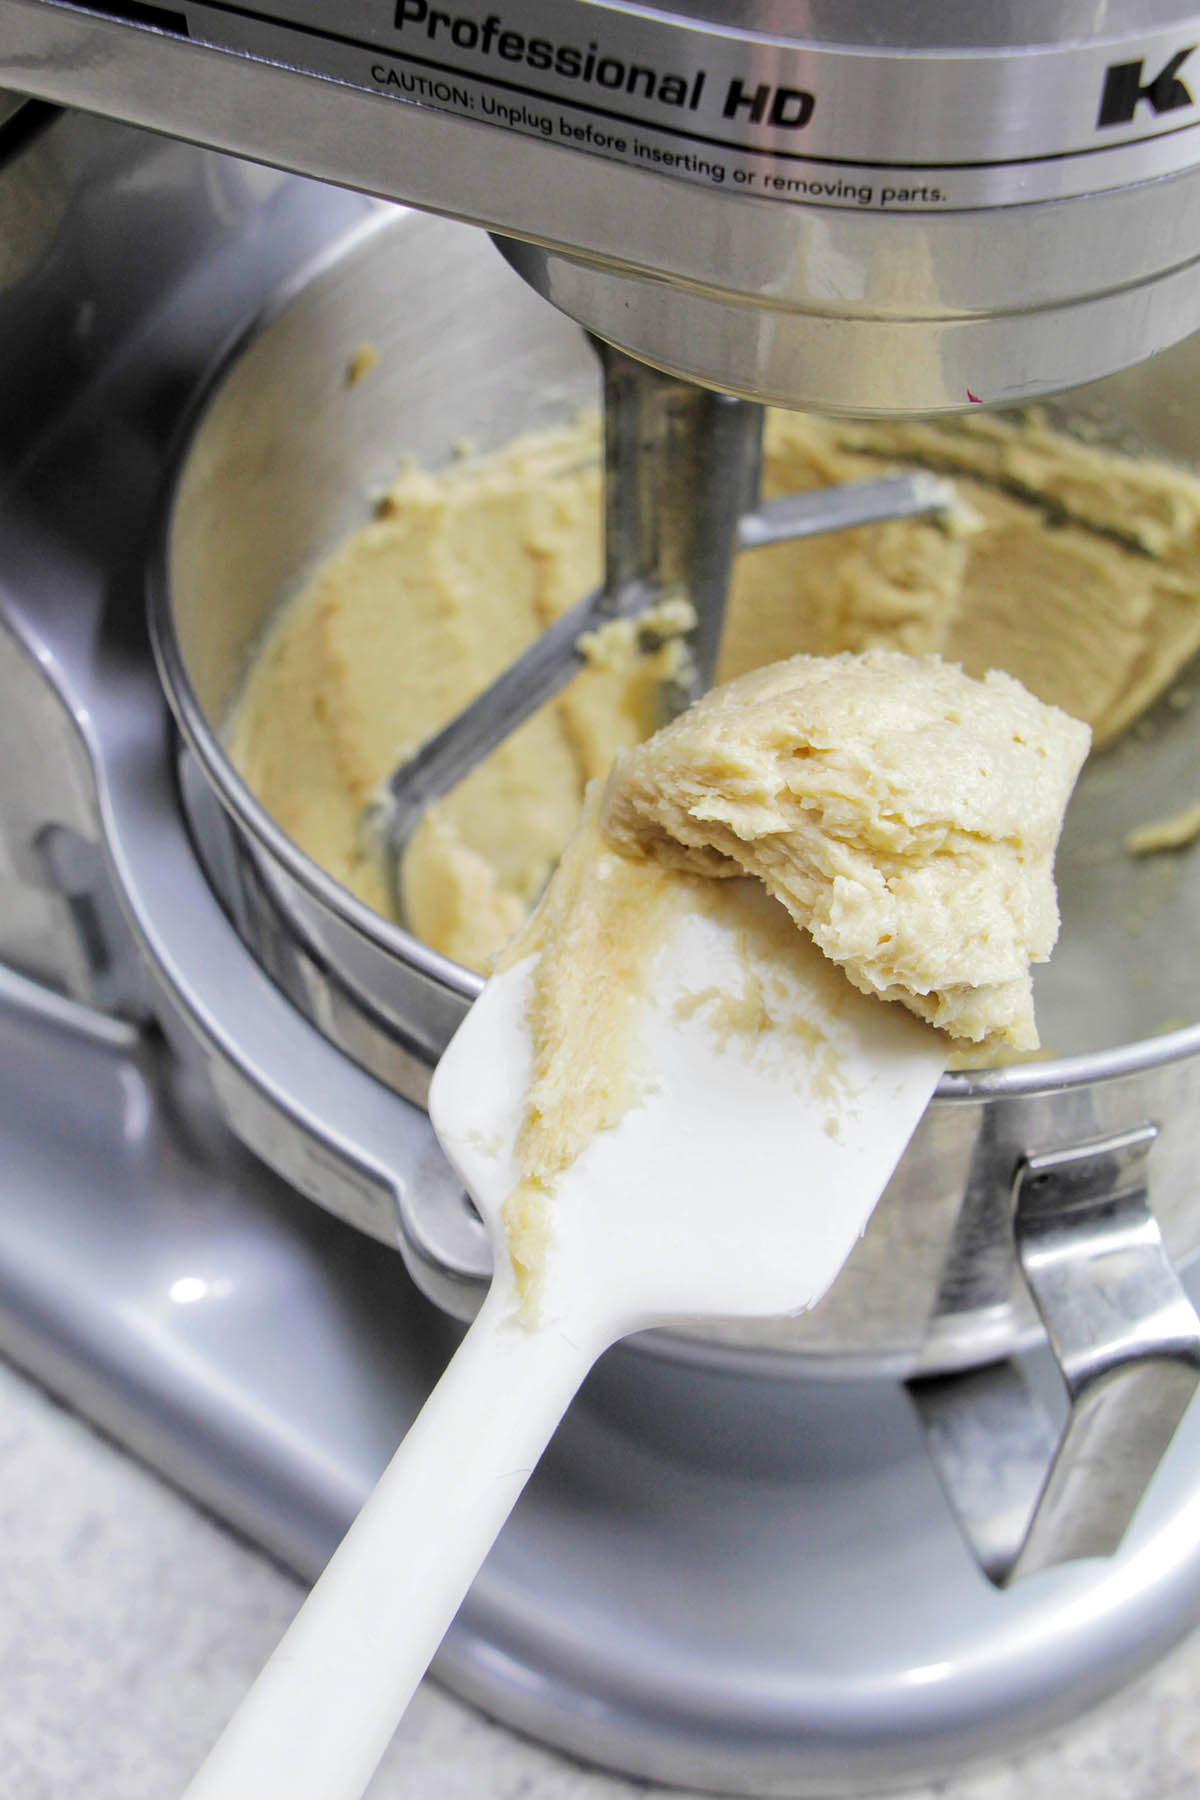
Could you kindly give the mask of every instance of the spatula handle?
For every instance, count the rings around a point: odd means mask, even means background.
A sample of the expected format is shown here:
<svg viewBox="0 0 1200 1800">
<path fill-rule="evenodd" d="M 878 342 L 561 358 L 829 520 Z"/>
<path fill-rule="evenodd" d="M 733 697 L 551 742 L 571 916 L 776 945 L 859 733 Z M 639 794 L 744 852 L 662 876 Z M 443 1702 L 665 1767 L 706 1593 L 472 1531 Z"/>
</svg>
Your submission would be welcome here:
<svg viewBox="0 0 1200 1800">
<path fill-rule="evenodd" d="M 555 1330 L 530 1330 L 512 1319 L 512 1298 L 494 1287 L 472 1327 L 314 1589 L 186 1792 L 185 1800 L 358 1800 L 467 1590 L 600 1347 L 572 1343 Z"/>
</svg>

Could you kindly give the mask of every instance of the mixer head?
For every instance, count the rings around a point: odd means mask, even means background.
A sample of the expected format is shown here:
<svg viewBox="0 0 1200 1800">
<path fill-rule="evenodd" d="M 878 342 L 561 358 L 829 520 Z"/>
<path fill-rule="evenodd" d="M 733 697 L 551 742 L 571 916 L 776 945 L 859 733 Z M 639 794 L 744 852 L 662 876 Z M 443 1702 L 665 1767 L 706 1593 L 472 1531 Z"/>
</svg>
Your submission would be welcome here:
<svg viewBox="0 0 1200 1800">
<path fill-rule="evenodd" d="M 1014 401 L 1087 381 L 1144 357 L 1200 325 L 1200 287 L 1191 274 L 1200 249 L 1200 19 L 1185 0 L 1108 0 L 1096 37 L 1096 9 L 1077 0 L 1013 0 L 976 9 L 912 0 L 902 9 L 854 0 L 793 7 L 782 0 L 693 0 L 677 6 L 588 0 L 350 0 L 336 12 L 307 0 L 235 5 L 0 0 L 0 87 L 100 112 L 482 224 L 502 234 L 504 255 L 539 291 L 601 337 L 670 372 L 755 399 L 857 414 L 955 410 Z"/>
</svg>

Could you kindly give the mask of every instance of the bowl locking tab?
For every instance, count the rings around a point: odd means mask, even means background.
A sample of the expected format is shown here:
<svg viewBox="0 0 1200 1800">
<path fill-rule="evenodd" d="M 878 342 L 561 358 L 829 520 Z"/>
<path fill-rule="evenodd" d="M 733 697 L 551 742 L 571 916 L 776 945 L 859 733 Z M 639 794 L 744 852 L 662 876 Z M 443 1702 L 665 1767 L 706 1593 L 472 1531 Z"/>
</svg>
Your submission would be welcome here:
<svg viewBox="0 0 1200 1800">
<path fill-rule="evenodd" d="M 1200 1321 L 1169 1258 L 1149 1201 L 1146 1169 L 1157 1126 L 1146 1124 L 1115 1135 L 1022 1158 L 1012 1183 L 1015 1257 L 1043 1322 L 1066 1391 L 1067 1417 L 1061 1430 L 1012 1359 L 960 1374 L 909 1383 L 939 1477 L 971 1545 L 987 1575 L 999 1586 L 1061 1562 L 1115 1552 L 1200 1382 Z"/>
</svg>

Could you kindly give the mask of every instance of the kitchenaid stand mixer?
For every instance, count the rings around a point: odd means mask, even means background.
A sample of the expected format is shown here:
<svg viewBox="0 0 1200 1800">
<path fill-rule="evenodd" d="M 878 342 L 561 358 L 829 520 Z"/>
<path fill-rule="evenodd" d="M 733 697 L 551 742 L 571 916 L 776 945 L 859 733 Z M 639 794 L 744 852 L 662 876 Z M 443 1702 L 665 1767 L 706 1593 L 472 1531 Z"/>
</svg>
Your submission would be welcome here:
<svg viewBox="0 0 1200 1800">
<path fill-rule="evenodd" d="M 26 1034 L 5 1110 L 41 1230 L 9 1222 L 7 1345 L 303 1570 L 315 1572 L 449 1340 L 414 1294 L 397 1303 L 389 1255 L 304 1208 L 236 1149 L 240 1137 L 299 1190 L 389 1246 L 401 1238 L 410 1269 L 448 1312 L 468 1313 L 486 1273 L 478 1241 L 415 1109 L 355 1064 L 414 1097 L 473 983 L 415 959 L 404 978 L 424 999 L 380 988 L 364 1008 L 343 922 L 311 916 L 315 890 L 231 840 L 202 777 L 207 740 L 183 764 L 184 821 L 165 750 L 159 690 L 117 596 L 132 578 L 164 438 L 225 334 L 316 249 L 351 230 L 367 203 L 80 120 L 13 111 L 3 125 L 37 202 L 10 211 L 19 227 L 60 199 L 58 235 L 6 269 L 8 310 L 26 348 L 5 409 L 12 478 L 5 536 L 5 958 L 42 985 L 10 978 L 8 1012 Z M 1031 1311 L 1014 1328 L 971 1241 L 998 1183 L 1062 1172 L 1015 1153 L 1004 1111 L 1023 1099 L 1018 1075 L 984 1131 L 964 1126 L 953 1218 L 936 1254 L 946 1305 L 922 1316 L 925 1356 L 827 1381 L 770 1353 L 654 1347 L 612 1359 L 479 1585 L 442 1660 L 448 1678 L 492 1710 L 578 1752 L 651 1775 L 748 1791 L 822 1792 L 928 1772 L 1047 1724 L 1130 1673 L 1188 1626 L 1200 1587 L 1192 1501 L 1197 1455 L 1185 1420 L 1125 1551 L 994 1595 L 960 1548 L 896 1376 L 955 1368 L 944 1346 L 974 1282 L 994 1357 L 1030 1340 Z M 269 30 L 228 8 L 104 9 L 16 3 L 0 9 L 0 81 L 54 101 L 79 103 L 517 229 L 513 195 L 546 213 L 525 228 L 552 248 L 504 247 L 523 273 L 601 334 L 741 393 L 865 411 L 936 409 L 1021 397 L 1105 372 L 1190 330 L 1187 21 L 1136 18 L 1122 41 L 1059 47 L 1086 91 L 1087 134 L 1108 111 L 1101 157 L 1128 169 L 1095 193 L 1074 176 L 1094 140 L 1061 123 L 1065 63 L 1052 70 L 1062 136 L 1013 151 L 1008 192 L 997 153 L 958 195 L 925 174 L 889 188 L 926 199 L 847 201 L 851 175 L 813 176 L 799 225 L 773 191 L 745 208 L 712 191 L 713 153 L 647 178 L 562 102 L 564 186 L 520 182 L 548 149 L 531 100 L 513 101 L 505 134 L 444 111 L 480 77 L 429 72 L 429 8 L 356 9 L 421 108 L 387 108 L 406 149 L 384 157 L 376 126 L 385 100 L 272 63 L 257 40 L 215 50 L 217 13 L 233 33 Z M 820 117 L 824 95 L 779 37 L 781 9 L 762 8 L 761 34 L 588 6 L 577 42 L 615 20 L 651 32 L 594 63 L 672 108 L 713 91 L 767 135 L 737 166 L 763 180 L 797 159 L 779 146 Z M 1187 1032 L 1120 1066 L 1098 1059 L 1065 1148 L 1142 1234 L 1139 1127 L 1193 1107 Z M 436 297 L 475 265 L 458 228 L 418 220 L 378 262 L 393 287 L 415 259 Z M 389 234 L 372 221 L 324 278 L 344 302 Z M 299 1315 L 320 1346 L 318 1394 L 279 1367 L 280 1346 Z M 47 1080 L 79 1099 L 53 1144 L 28 1141 Z M 626 170 L 680 204 L 615 216 L 607 197 Z M 563 8 L 510 29 L 524 46 L 576 47 Z M 67 1199 L 79 1165 L 113 1176 L 105 1206 L 75 1216 Z M 122 1292 L 137 1326 L 123 1338 L 96 1309 L 96 1267 Z M 136 279 L 113 227 L 123 205 L 153 260 Z M 441 39 L 483 41 L 489 16 L 433 13 Z M 514 162 L 458 149 L 442 168 L 435 133 L 498 144 Z M 770 300 L 722 292 L 713 247 Z M 186 717 L 195 682 L 185 630 L 172 685 Z M 913 75 L 917 65 L 859 47 L 857 70 Z M 314 111 L 248 106 L 249 94 L 292 94 L 302 84 Z M 170 529 L 204 532 L 185 474 Z M 897 1627 L 863 1613 L 881 1585 L 896 1597 Z M 972 275 L 994 282 L 995 318 L 961 286 Z M 650 106 L 635 142 L 670 149 Z M 814 166 L 847 168 L 836 143 L 813 143 Z M 998 1573 L 1012 1561 L 1012 1533 L 983 1554 Z M 991 1480 L 1021 1465 L 1007 1450 L 983 1459 Z M 685 64 L 683 38 L 703 29 L 706 61 Z M 173 1056 L 134 1027 L 150 1018 L 167 1030 Z M 1001 115 L 1013 114 L 1017 63 L 1010 54 Z M 832 1542 L 844 1546 L 835 1573 L 813 1567 Z M 219 434 L 222 393 L 195 429 Z M 660 250 L 684 272 L 677 288 L 655 262 Z M 52 1274 L 41 1238 L 67 1248 Z M 1169 1070 L 1153 1098 L 1128 1091 Z M 994 44 L 969 63 L 1000 69 Z M 299 927 L 280 949 L 278 914 Z"/>
</svg>

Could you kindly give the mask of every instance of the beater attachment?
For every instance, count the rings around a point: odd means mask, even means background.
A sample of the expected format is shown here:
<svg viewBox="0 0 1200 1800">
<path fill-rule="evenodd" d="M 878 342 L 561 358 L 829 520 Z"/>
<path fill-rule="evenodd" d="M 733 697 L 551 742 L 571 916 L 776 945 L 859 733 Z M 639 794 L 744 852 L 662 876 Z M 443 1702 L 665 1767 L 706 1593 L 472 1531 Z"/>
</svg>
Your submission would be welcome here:
<svg viewBox="0 0 1200 1800">
<path fill-rule="evenodd" d="M 587 637 L 615 620 L 646 620 L 648 638 L 655 636 L 652 613 L 674 597 L 689 601 L 694 620 L 680 635 L 686 651 L 685 674 L 663 692 L 664 714 L 671 717 L 701 695 L 713 683 L 733 560 L 738 551 L 878 522 L 948 511 L 955 502 L 951 483 L 922 470 L 760 501 L 763 406 L 659 373 L 605 344 L 596 343 L 604 370 L 604 583 L 564 614 L 498 677 L 391 775 L 372 814 L 397 910 L 402 913 L 400 869 L 406 848 L 426 812 L 587 664 Z"/>
</svg>

